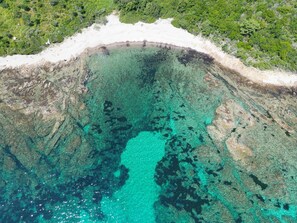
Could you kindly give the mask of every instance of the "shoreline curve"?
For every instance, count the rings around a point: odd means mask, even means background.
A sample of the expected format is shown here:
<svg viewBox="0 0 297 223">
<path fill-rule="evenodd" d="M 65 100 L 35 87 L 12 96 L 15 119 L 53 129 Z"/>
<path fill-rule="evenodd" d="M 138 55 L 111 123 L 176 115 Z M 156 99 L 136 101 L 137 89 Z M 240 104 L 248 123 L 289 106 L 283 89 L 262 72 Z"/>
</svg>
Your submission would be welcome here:
<svg viewBox="0 0 297 223">
<path fill-rule="evenodd" d="M 133 24 L 120 23 L 118 15 L 112 14 L 106 17 L 108 22 L 104 25 L 94 24 L 71 37 L 66 38 L 62 43 L 54 44 L 37 54 L 33 55 L 16 55 L 0 57 L 0 72 L 3 70 L 17 68 L 22 66 L 37 65 L 41 65 L 47 63 L 56 63 L 69 61 L 79 56 L 90 49 L 106 45 L 112 45 L 117 43 L 132 42 L 141 42 L 145 41 L 158 44 L 171 45 L 178 47 L 189 48 L 201 53 L 206 54 L 214 59 L 214 61 L 224 67 L 234 71 L 253 82 L 263 85 L 290 87 L 297 87 L 297 73 L 274 70 L 265 70 L 263 71 L 253 67 L 249 67 L 243 64 L 240 59 L 226 53 L 209 40 L 203 37 L 194 35 L 180 28 L 174 27 L 171 23 L 171 19 L 160 19 L 151 24 L 140 22 Z"/>
</svg>

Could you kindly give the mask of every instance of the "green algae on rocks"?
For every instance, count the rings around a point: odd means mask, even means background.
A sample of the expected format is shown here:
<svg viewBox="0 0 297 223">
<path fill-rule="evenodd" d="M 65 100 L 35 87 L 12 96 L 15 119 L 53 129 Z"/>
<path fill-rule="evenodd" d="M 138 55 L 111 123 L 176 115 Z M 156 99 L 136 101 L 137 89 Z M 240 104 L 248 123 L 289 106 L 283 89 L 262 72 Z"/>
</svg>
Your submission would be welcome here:
<svg viewBox="0 0 297 223">
<path fill-rule="evenodd" d="M 0 222 L 55 222 L 60 221 L 80 222 L 84 221 L 101 222 L 112 222 L 113 213 L 118 222 L 133 222 L 134 216 L 121 215 L 110 210 L 118 204 L 115 199 L 125 197 L 133 200 L 120 203 L 122 210 L 134 210 L 134 214 L 141 213 L 141 209 L 149 207 L 150 220 L 142 219 L 146 222 L 295 222 L 297 205 L 296 170 L 297 121 L 296 90 L 256 85 L 245 80 L 231 71 L 219 66 L 208 56 L 191 50 L 165 46 L 136 45 L 98 48 L 68 63 L 48 64 L 38 67 L 26 67 L 2 72 L 0 78 L 0 172 Z M 145 185 L 154 185 L 159 189 L 147 195 L 147 203 L 142 206 L 133 201 L 136 195 L 145 189 Z M 149 164 L 149 170 L 142 167 L 146 162 L 134 164 L 127 162 L 137 150 L 142 152 L 135 155 L 135 159 L 144 154 L 154 157 Z M 154 147 L 154 140 L 149 140 L 151 135 L 158 136 L 159 146 Z M 135 182 L 135 189 L 131 190 L 131 180 Z M 143 136 L 145 131 L 146 140 L 136 141 Z M 150 154 L 143 150 L 153 149 Z"/>
</svg>

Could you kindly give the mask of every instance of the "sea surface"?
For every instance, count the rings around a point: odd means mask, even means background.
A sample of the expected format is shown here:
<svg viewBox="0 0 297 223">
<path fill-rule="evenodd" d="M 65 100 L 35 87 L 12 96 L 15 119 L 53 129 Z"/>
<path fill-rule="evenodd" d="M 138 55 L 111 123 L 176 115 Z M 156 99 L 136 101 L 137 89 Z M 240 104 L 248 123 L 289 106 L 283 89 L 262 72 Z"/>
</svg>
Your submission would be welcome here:
<svg viewBox="0 0 297 223">
<path fill-rule="evenodd" d="M 127 45 L 101 47 L 71 62 L 26 69 L 3 71 L 0 78 L 0 204 L 0 223 L 27 222 L 50 222 L 73 223 L 77 222 L 120 223 L 182 223 L 201 222 L 205 223 L 274 222 L 297 222 L 297 102 L 295 90 L 256 85 L 244 79 L 237 74 L 220 66 L 208 56 L 189 49 L 183 49 L 170 46 L 152 46 L 144 44 L 139 46 Z"/>
</svg>

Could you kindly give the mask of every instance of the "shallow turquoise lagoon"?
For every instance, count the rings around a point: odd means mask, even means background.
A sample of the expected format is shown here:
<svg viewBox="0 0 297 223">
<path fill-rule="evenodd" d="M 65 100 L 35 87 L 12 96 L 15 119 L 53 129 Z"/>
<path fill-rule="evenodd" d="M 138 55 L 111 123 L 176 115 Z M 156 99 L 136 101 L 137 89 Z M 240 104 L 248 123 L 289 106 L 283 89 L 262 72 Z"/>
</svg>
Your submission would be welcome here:
<svg viewBox="0 0 297 223">
<path fill-rule="evenodd" d="M 24 89 L 22 83 L 30 78 L 12 81 L 13 73 L 7 81 L 10 100 L 0 101 L 0 223 L 28 222 L 73 223 L 79 222 L 118 223 L 183 223 L 296 222 L 297 199 L 296 168 L 296 116 L 280 116 L 290 110 L 294 115 L 294 103 L 284 101 L 291 96 L 287 93 L 257 89 L 238 78 L 235 74 L 217 65 L 206 55 L 187 49 L 177 49 L 169 47 L 149 47 L 138 46 L 103 47 L 68 64 L 51 69 L 47 67 L 33 72 L 31 76 L 40 75 L 31 84 L 25 85 L 27 95 L 15 93 L 15 89 Z M 27 103 L 31 103 L 27 113 L 19 108 Z M 38 83 L 36 88 L 31 87 Z"/>
<path fill-rule="evenodd" d="M 130 222 L 139 222 L 148 223 L 155 222 L 154 204 L 158 199 L 159 192 L 160 188 L 155 182 L 154 178 L 155 170 L 157 162 L 161 160 L 164 155 L 164 151 L 165 141 L 161 135 L 148 132 L 141 132 L 137 137 L 129 140 L 125 150 L 121 156 L 121 164 L 126 166 L 129 170 L 129 177 L 125 185 L 110 198 L 105 198 L 101 201 L 102 211 L 107 217 L 106 222 L 117 222 L 121 223 Z"/>
</svg>

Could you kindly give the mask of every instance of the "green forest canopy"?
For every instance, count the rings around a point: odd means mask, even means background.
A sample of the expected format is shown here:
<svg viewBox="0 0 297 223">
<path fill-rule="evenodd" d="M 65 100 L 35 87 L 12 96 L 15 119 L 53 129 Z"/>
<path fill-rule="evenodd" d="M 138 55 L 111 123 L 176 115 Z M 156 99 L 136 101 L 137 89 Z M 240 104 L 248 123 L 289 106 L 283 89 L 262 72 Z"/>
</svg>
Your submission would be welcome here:
<svg viewBox="0 0 297 223">
<path fill-rule="evenodd" d="M 93 23 L 101 21 L 104 16 L 116 9 L 120 11 L 121 21 L 133 23 L 139 21 L 153 22 L 160 17 L 165 18 L 172 17 L 174 25 L 185 29 L 194 34 L 201 34 L 211 39 L 221 46 L 224 50 L 240 58 L 247 64 L 265 69 L 278 67 L 283 69 L 297 71 L 297 1 L 269 0 L 131 0 L 90 0 L 86 1 L 80 0 L 73 1 L 69 0 L 0 0 L 0 55 L 23 54 L 35 53 L 45 48 L 48 39 L 52 42 L 61 42 L 64 38 Z"/>
</svg>

